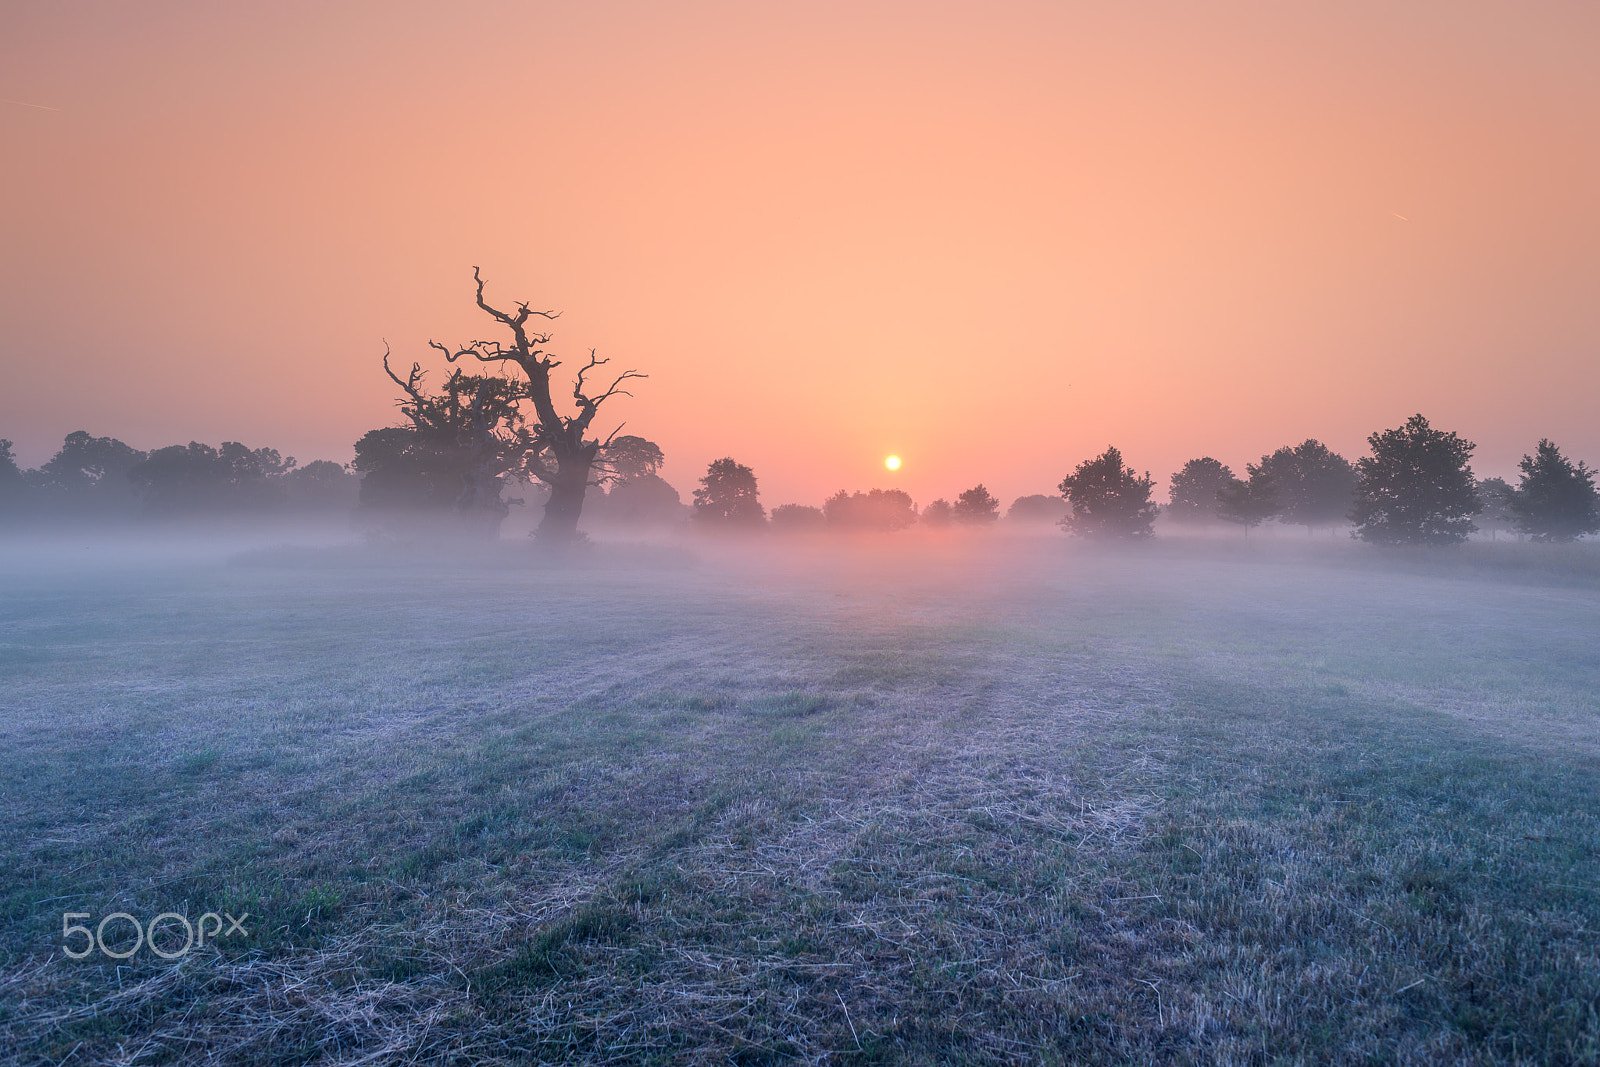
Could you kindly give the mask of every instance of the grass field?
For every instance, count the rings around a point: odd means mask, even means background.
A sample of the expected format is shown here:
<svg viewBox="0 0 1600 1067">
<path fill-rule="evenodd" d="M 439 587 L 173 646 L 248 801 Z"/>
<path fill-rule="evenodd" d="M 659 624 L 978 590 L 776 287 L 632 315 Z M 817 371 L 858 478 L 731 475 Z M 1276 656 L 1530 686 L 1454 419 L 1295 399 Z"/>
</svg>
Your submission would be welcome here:
<svg viewBox="0 0 1600 1067">
<path fill-rule="evenodd" d="M 556 565 L 517 545 L 469 558 L 313 549 L 243 553 L 9 545 L 0 559 L 0 805 L 0 1056 L 18 1063 L 1595 1063 L 1600 1057 L 1600 547 L 1475 546 L 1465 553 L 1392 558 L 1350 543 L 1159 542 L 1115 554 L 1045 534 L 1036 539 L 890 540 L 851 547 L 602 546 Z M 63 914 L 243 914 L 248 932 L 165 961 L 144 947 L 124 961 L 63 955 Z M 114 952 L 134 943 L 121 921 L 106 928 Z"/>
</svg>

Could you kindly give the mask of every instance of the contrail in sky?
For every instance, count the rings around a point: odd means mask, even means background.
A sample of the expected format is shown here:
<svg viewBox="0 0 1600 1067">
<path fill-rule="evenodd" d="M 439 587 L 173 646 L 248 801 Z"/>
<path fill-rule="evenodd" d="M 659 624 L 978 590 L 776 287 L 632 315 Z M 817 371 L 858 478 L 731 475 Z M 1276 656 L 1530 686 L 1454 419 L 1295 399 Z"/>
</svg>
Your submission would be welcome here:
<svg viewBox="0 0 1600 1067">
<path fill-rule="evenodd" d="M 21 106 L 60 112 L 59 108 L 13 100 L 0 98 L 0 102 L 15 104 Z"/>
</svg>

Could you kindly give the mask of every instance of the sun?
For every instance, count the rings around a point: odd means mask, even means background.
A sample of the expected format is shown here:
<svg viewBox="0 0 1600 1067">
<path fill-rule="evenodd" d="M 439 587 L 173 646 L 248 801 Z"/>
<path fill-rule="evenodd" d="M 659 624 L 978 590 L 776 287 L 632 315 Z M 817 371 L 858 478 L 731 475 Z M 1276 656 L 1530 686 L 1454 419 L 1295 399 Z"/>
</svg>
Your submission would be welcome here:
<svg viewBox="0 0 1600 1067">
<path fill-rule="evenodd" d="M 893 471 L 898 470 L 902 464 L 899 456 L 891 455 L 886 458 L 885 463 L 888 470 Z"/>
</svg>

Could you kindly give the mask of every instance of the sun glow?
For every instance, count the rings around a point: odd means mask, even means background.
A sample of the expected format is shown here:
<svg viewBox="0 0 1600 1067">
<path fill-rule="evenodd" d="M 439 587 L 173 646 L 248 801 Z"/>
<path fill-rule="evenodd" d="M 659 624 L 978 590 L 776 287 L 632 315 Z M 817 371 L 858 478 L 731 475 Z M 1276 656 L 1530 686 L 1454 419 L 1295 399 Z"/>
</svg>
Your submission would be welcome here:
<svg viewBox="0 0 1600 1067">
<path fill-rule="evenodd" d="M 885 464 L 888 470 L 893 471 L 898 470 L 901 465 L 901 461 L 898 456 L 892 455 L 886 458 Z"/>
</svg>

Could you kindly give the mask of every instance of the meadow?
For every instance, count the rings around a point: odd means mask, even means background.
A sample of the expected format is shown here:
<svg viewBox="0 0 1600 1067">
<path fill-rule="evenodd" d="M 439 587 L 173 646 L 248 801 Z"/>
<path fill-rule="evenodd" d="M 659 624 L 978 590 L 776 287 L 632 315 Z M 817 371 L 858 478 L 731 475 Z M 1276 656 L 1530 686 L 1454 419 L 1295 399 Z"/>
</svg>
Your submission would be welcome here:
<svg viewBox="0 0 1600 1067">
<path fill-rule="evenodd" d="M 0 548 L 0 915 L 0 1060 L 25 1064 L 788 1063 L 1546 1064 L 1600 1061 L 1600 546 L 1469 545 L 1456 552 L 1386 555 L 1344 539 L 1160 540 L 1114 552 L 1052 534 L 983 537 L 905 535 L 863 542 L 600 544 L 562 560 L 541 559 L 524 543 L 471 552 L 20 539 Z M 243 914 L 245 931 L 178 955 L 66 956 L 63 915 Z M 112 952 L 135 943 L 121 920 L 104 928 Z"/>
</svg>

